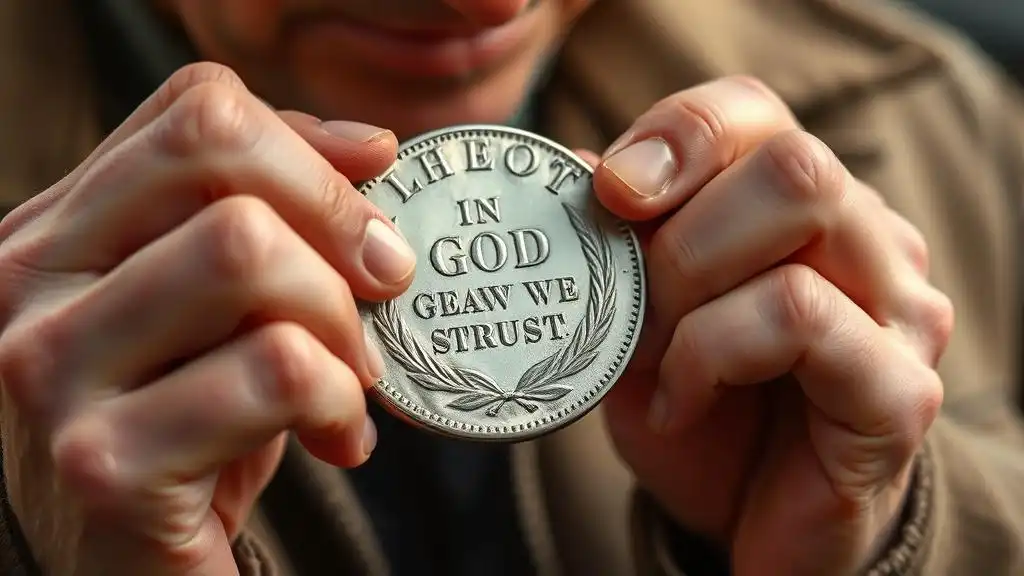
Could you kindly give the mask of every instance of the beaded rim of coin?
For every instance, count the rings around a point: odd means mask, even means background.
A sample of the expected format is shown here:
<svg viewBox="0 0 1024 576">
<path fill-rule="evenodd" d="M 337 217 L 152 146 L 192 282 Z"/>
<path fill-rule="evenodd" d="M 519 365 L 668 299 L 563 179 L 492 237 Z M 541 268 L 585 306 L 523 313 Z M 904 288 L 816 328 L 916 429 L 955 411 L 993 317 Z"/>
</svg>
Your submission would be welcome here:
<svg viewBox="0 0 1024 576">
<path fill-rule="evenodd" d="M 391 370 L 373 386 L 372 393 L 391 414 L 412 424 L 449 437 L 490 442 L 519 442 L 546 435 L 578 421 L 596 407 L 622 374 L 635 349 L 644 318 L 646 285 L 644 263 L 637 237 L 627 223 L 615 217 L 590 197 L 583 201 L 601 214 L 601 219 L 615 228 L 629 258 L 630 295 L 630 309 L 617 314 L 628 314 L 619 345 L 602 349 L 614 321 L 618 284 L 608 230 L 568 202 L 561 203 L 581 248 L 589 275 L 588 297 L 585 311 L 569 344 L 529 367 L 512 390 L 507 390 L 482 371 L 434 358 L 399 313 L 397 302 L 405 296 L 382 302 L 359 302 L 367 337 L 373 338 L 387 359 L 400 366 L 405 378 L 423 390 L 450 393 L 455 397 L 445 407 L 465 413 L 483 410 L 490 417 L 495 417 L 506 404 L 515 404 L 529 412 L 542 411 L 542 416 L 517 424 L 481 424 L 426 408 L 406 394 Z M 544 137 L 520 129 L 488 125 L 463 125 L 429 132 L 402 144 L 395 165 L 386 173 L 361 185 L 360 192 L 368 196 L 388 179 L 402 163 L 451 141 L 490 137 L 539 148 L 576 169 L 588 183 L 594 173 L 591 167 L 569 149 Z M 584 372 L 601 356 L 613 356 L 594 384 L 582 386 L 555 385 Z M 576 391 L 578 397 L 551 413 L 539 407 L 546 402 L 558 400 Z M 561 365 L 563 375 L 546 376 L 554 365 Z"/>
</svg>

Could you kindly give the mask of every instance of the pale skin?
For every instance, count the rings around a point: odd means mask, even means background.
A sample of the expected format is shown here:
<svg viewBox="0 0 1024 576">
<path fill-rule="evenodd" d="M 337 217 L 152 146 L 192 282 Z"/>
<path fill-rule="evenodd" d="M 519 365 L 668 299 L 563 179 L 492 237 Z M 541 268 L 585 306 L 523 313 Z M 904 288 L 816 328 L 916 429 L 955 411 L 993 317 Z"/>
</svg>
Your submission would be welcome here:
<svg viewBox="0 0 1024 576">
<path fill-rule="evenodd" d="M 280 457 L 285 433 L 294 432 L 315 456 L 340 467 L 359 466 L 377 442 L 363 391 L 381 371 L 379 353 L 365 343 L 352 298 L 381 299 L 401 294 L 413 278 L 410 250 L 351 184 L 385 170 L 396 154 L 397 136 L 461 121 L 502 121 L 519 103 L 494 94 L 521 94 L 540 54 L 588 1 L 541 1 L 519 48 L 488 68 L 423 82 L 422 98 L 389 117 L 386 79 L 355 71 L 344 96 L 310 77 L 298 102 L 281 93 L 279 107 L 309 103 L 305 113 L 272 111 L 237 76 L 267 95 L 274 78 L 298 78 L 313 65 L 251 70 L 249 60 L 275 47 L 273 30 L 285 1 L 162 1 L 160 5 L 181 18 L 205 54 L 228 65 L 202 64 L 178 72 L 70 175 L 15 211 L 0 226 L 0 305 L 5 323 L 0 340 L 5 466 L 12 504 L 37 559 L 53 574 L 189 576 L 236 574 L 230 546 Z M 784 104 L 756 79 L 726 78 L 666 97 L 604 153 L 579 152 L 596 167 L 595 192 L 608 209 L 637 223 L 647 253 L 652 311 L 635 359 L 604 405 L 620 455 L 676 522 L 730 550 L 736 574 L 845 574 L 869 564 L 902 507 L 914 461 L 942 401 L 942 383 L 934 369 L 952 331 L 952 306 L 927 280 L 927 248 L 921 235 L 797 124 Z M 482 27 L 513 20 L 526 3 L 514 0 L 418 2 L 413 19 Z M 347 2 L 361 19 L 402 14 L 408 1 Z"/>
</svg>

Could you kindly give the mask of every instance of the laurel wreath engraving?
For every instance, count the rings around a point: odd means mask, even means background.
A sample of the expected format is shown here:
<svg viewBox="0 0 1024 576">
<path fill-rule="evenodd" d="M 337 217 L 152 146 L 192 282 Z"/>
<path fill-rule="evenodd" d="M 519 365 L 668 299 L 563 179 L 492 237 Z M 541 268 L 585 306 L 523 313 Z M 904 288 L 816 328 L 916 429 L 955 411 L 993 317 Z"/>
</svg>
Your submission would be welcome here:
<svg viewBox="0 0 1024 576">
<path fill-rule="evenodd" d="M 376 305 L 373 312 L 374 325 L 386 350 L 405 370 L 412 381 L 426 390 L 453 394 L 455 398 L 446 406 L 466 412 L 487 409 L 486 414 L 493 417 L 509 403 L 514 402 L 532 413 L 539 408 L 538 403 L 554 401 L 570 393 L 573 389 L 560 381 L 584 370 L 596 359 L 599 347 L 609 334 L 615 309 L 616 289 L 614 278 L 614 260 L 607 238 L 573 206 L 562 204 L 579 239 L 590 275 L 590 286 L 585 316 L 577 326 L 568 344 L 523 372 L 514 389 L 505 390 L 491 377 L 477 370 L 437 360 L 422 346 L 400 314 L 396 303 L 392 300 Z"/>
</svg>

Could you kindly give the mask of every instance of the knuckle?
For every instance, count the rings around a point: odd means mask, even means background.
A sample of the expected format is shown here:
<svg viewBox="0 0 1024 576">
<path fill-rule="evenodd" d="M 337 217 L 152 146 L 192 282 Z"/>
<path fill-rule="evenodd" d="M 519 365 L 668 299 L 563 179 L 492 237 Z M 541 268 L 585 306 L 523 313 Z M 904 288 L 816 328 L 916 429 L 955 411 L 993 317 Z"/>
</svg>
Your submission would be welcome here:
<svg viewBox="0 0 1024 576">
<path fill-rule="evenodd" d="M 260 123 L 256 118 L 252 97 L 246 92 L 222 83 L 207 82 L 189 89 L 169 108 L 158 131 L 158 138 L 164 148 L 173 155 L 185 156 L 210 151 L 227 151 L 238 152 L 250 150 L 258 140 Z"/>
<path fill-rule="evenodd" d="M 41 210 L 40 204 L 48 197 L 52 198 L 58 195 L 64 196 L 70 188 L 65 182 L 68 177 L 64 179 L 45 191 L 23 202 L 6 212 L 0 220 L 0 245 L 7 249 L 17 236 L 18 232 L 22 231 L 39 217 Z"/>
<path fill-rule="evenodd" d="M 930 250 L 927 242 L 923 234 L 917 227 L 894 212 L 893 213 L 903 225 L 904 230 L 903 239 L 903 244 L 908 258 L 917 270 L 924 271 L 928 270 L 930 263 Z"/>
<path fill-rule="evenodd" d="M 42 253 L 49 249 L 50 242 L 44 239 L 39 243 L 38 236 L 22 243 L 12 243 L 0 248 L 0 327 L 6 326 L 13 321 L 26 301 L 31 299 L 32 288 L 38 278 L 36 269 Z"/>
<path fill-rule="evenodd" d="M 43 417 L 47 415 L 56 399 L 51 397 L 50 390 L 54 385 L 52 372 L 57 351 L 69 349 L 64 343 L 68 339 L 63 336 L 66 332 L 58 321 L 52 319 L 10 328 L 0 336 L 0 383 L 7 398 L 11 400 L 18 409 L 34 416 Z"/>
<path fill-rule="evenodd" d="M 927 369 L 922 375 L 920 382 L 920 395 L 914 412 L 920 425 L 918 440 L 922 439 L 928 429 L 937 417 L 944 401 L 944 386 L 940 375 L 933 369 Z"/>
<path fill-rule="evenodd" d="M 211 248 L 206 252 L 214 276 L 228 280 L 244 282 L 251 280 L 268 265 L 272 257 L 281 220 L 267 202 L 251 196 L 232 196 L 210 206 L 206 233 L 207 239 L 202 244 Z"/>
<path fill-rule="evenodd" d="M 0 242 L 4 242 L 10 239 L 23 225 L 26 218 L 26 202 L 9 211 L 0 218 Z"/>
<path fill-rule="evenodd" d="M 728 141 L 728 121 L 722 110 L 711 101 L 705 101 L 695 102 L 684 94 L 667 99 L 665 103 L 670 126 L 678 126 L 683 130 L 696 132 L 697 139 L 703 142 L 705 146 L 712 150 L 720 150 Z M 690 140 L 693 136 L 688 136 L 683 140 Z"/>
<path fill-rule="evenodd" d="M 113 458 L 113 436 L 108 426 L 95 414 L 87 414 L 78 417 L 58 430 L 52 437 L 50 448 L 55 476 L 64 488 L 74 495 L 87 508 L 98 508 L 111 504 L 111 496 L 126 490 Z"/>
<path fill-rule="evenodd" d="M 650 241 L 650 250 L 652 263 L 658 263 L 663 265 L 655 265 L 655 270 L 669 271 L 675 280 L 669 284 L 674 285 L 700 280 L 706 271 L 701 269 L 701 260 L 695 248 L 685 235 L 676 230 L 670 225 L 664 225 L 653 234 Z"/>
<path fill-rule="evenodd" d="M 764 144 L 763 157 L 775 183 L 775 190 L 790 202 L 811 205 L 823 204 L 830 205 L 837 205 L 842 201 L 846 191 L 846 171 L 834 153 L 822 142 L 810 134 L 800 131 L 789 131 L 777 135 Z"/>
<path fill-rule="evenodd" d="M 40 365 L 40 355 L 36 347 L 26 345 L 23 339 L 19 339 L 6 332 L 0 340 L 0 383 L 6 396 L 20 409 L 28 409 L 35 412 L 38 407 L 38 391 L 41 381 L 37 372 Z"/>
<path fill-rule="evenodd" d="M 942 355 L 951 338 L 955 322 L 955 314 L 954 307 L 949 297 L 935 288 L 929 286 L 917 299 L 916 305 L 917 311 L 916 315 L 919 328 L 931 347 L 931 356 L 928 360 L 934 365 Z"/>
<path fill-rule="evenodd" d="M 268 326 L 261 331 L 256 342 L 256 356 L 270 378 L 266 379 L 270 388 L 264 391 L 265 397 L 271 404 L 289 406 L 298 409 L 309 406 L 314 394 L 314 386 L 318 383 L 320 372 L 318 365 L 317 343 L 311 333 L 298 324 L 282 322 Z"/>
<path fill-rule="evenodd" d="M 160 88 L 156 97 L 161 100 L 162 109 L 166 109 L 192 88 L 203 84 L 210 83 L 220 84 L 237 89 L 244 89 L 244 84 L 238 75 L 230 68 L 221 64 L 210 62 L 200 62 L 186 65 L 175 71 Z"/>
<path fill-rule="evenodd" d="M 904 411 L 895 416 L 896 422 L 894 431 L 890 434 L 888 443 L 893 463 L 893 468 L 897 469 L 916 455 L 930 427 L 939 414 L 944 398 L 944 389 L 941 378 L 936 371 L 921 364 L 916 364 L 921 368 L 913 378 L 913 392 L 907 395 L 907 401 L 904 405 Z"/>
<path fill-rule="evenodd" d="M 759 78 L 748 75 L 739 74 L 727 77 L 723 79 L 726 82 L 736 84 L 745 89 L 762 95 L 765 99 L 777 102 L 781 102 L 782 98 L 771 88 Z"/>
<path fill-rule="evenodd" d="M 824 280 L 814 269 L 801 265 L 788 265 L 777 269 L 769 285 L 769 296 L 775 319 L 781 329 L 786 333 L 801 335 L 805 339 L 813 338 L 828 329 L 833 306 L 832 298 Z"/>
</svg>

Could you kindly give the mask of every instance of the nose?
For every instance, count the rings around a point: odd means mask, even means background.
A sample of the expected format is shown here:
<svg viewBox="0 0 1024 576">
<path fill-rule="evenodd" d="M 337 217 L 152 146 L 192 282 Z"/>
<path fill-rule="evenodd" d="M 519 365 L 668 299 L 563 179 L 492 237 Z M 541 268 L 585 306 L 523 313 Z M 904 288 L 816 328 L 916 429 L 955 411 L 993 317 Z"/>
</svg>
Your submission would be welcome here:
<svg viewBox="0 0 1024 576">
<path fill-rule="evenodd" d="M 502 24 L 514 18 L 529 4 L 531 0 L 444 0 L 448 5 L 473 22 L 486 26 L 494 26 Z"/>
</svg>

